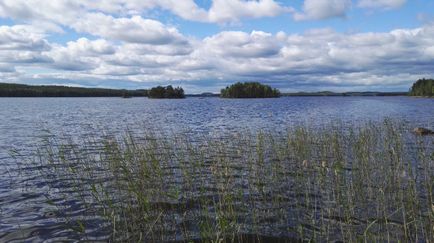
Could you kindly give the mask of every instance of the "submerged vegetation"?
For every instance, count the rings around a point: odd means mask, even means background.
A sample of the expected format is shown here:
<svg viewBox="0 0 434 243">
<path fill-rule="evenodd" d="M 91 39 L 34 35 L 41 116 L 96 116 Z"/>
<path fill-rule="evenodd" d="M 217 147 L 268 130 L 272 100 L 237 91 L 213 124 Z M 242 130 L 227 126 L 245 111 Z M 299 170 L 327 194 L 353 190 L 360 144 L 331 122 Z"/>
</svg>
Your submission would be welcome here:
<svg viewBox="0 0 434 243">
<path fill-rule="evenodd" d="M 279 90 L 271 88 L 270 86 L 261 84 L 257 82 L 246 82 L 244 83 L 238 82 L 221 90 L 221 94 L 220 94 L 222 98 L 275 98 L 280 96 Z"/>
<path fill-rule="evenodd" d="M 88 138 L 85 143 L 61 142 L 49 136 L 39 152 L 38 168 L 52 190 L 48 195 L 59 198 L 59 181 L 69 184 L 74 190 L 63 190 L 65 197 L 80 201 L 85 208 L 86 216 L 81 220 L 74 219 L 69 223 L 86 238 L 87 229 L 96 226 L 85 220 L 95 214 L 101 221 L 98 226 L 109 235 L 109 240 L 123 242 L 148 242 L 201 240 L 217 242 L 266 241 L 277 239 L 281 242 L 296 240 L 316 241 L 371 242 L 376 241 L 429 242 L 434 239 L 434 206 L 433 202 L 434 168 L 433 141 L 406 134 L 402 126 L 386 120 L 383 124 L 374 124 L 346 129 L 340 127 L 314 130 L 303 127 L 290 129 L 285 133 L 260 133 L 242 132 L 225 139 L 207 136 L 197 140 L 183 135 L 163 136 L 152 134 L 139 136 L 129 133 L 122 137 L 107 137 L 103 139 Z M 60 199 L 51 202 L 58 202 L 59 210 L 66 210 Z"/>
<path fill-rule="evenodd" d="M 46 85 L 42 85 L 38 86 L 18 84 L 0 83 L 0 97 L 117 97 L 130 96 L 128 97 L 137 96 L 147 96 L 147 90 L 126 90 L 114 89 L 92 88 L 70 87 L 64 86 Z"/>
<path fill-rule="evenodd" d="M 170 99 L 174 99 L 185 98 L 184 90 L 180 87 L 174 88 L 170 85 L 166 86 L 168 87 L 159 86 L 152 88 L 149 92 L 149 98 L 159 98 L 159 99 L 163 98 Z"/>
<path fill-rule="evenodd" d="M 410 95 L 412 96 L 416 96 L 433 97 L 434 95 L 434 79 L 418 79 L 413 85 L 410 91 Z"/>
</svg>

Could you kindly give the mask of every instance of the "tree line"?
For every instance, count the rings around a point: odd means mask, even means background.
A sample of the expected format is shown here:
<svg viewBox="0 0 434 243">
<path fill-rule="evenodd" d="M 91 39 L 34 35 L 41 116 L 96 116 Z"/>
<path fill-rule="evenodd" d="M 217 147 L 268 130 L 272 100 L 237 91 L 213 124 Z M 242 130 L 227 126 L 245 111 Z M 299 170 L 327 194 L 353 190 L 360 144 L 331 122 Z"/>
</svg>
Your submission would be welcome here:
<svg viewBox="0 0 434 243">
<path fill-rule="evenodd" d="M 410 90 L 409 95 L 414 96 L 418 96 L 433 97 L 434 95 L 434 79 L 427 79 L 423 78 L 425 79 L 420 79 L 415 82 Z"/>
<path fill-rule="evenodd" d="M 132 90 L 120 89 L 94 88 L 89 88 L 47 85 L 31 85 L 7 83 L 0 83 L 0 97 L 122 97 L 126 98 L 131 97 L 167 98 L 184 98 L 186 96 L 182 87 L 175 88 L 170 85 L 166 86 L 158 86 L 149 90 L 143 89 Z M 221 90 L 220 97 L 225 98 L 269 98 L 282 96 L 280 91 L 267 85 L 262 84 L 258 82 L 246 82 L 244 83 L 238 82 Z M 319 92 L 310 93 L 302 92 L 300 93 L 289 93 L 283 95 L 290 96 L 338 96 L 364 95 L 368 96 L 377 95 L 381 96 L 394 95 L 406 95 L 402 92 L 349 92 L 345 93 Z M 434 97 L 434 79 L 418 79 L 412 86 L 408 94 L 412 96 L 417 96 Z M 215 96 L 213 94 L 205 96 Z"/>
<path fill-rule="evenodd" d="M 0 97 L 142 97 L 147 96 L 147 90 L 142 89 L 134 90 L 116 89 L 94 88 L 69 87 L 65 86 L 43 85 L 38 86 L 19 84 L 0 83 Z"/>
</svg>

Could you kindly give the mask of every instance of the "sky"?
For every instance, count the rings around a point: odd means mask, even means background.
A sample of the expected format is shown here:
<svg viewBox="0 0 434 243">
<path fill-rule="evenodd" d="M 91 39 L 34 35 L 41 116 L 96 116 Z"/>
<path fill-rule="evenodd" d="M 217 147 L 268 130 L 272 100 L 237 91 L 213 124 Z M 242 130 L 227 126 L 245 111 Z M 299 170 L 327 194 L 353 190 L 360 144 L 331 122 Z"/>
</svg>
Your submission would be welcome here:
<svg viewBox="0 0 434 243">
<path fill-rule="evenodd" d="M 164 85 L 182 86 L 187 93 L 216 92 L 234 82 L 258 81 L 279 89 L 284 92 L 311 91 L 407 91 L 418 78 L 434 78 L 434 0 L 50 0 L 0 0 L 0 82 L 136 89 Z"/>
</svg>

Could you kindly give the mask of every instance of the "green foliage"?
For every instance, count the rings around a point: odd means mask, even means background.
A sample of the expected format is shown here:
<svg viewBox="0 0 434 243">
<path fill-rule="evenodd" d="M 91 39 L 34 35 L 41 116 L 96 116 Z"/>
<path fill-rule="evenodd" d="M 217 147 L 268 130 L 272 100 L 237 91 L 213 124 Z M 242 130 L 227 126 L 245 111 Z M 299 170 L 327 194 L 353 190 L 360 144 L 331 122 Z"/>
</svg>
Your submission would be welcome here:
<svg viewBox="0 0 434 243">
<path fill-rule="evenodd" d="M 273 98 L 281 96 L 279 90 L 271 88 L 270 86 L 261 84 L 258 82 L 248 82 L 242 83 L 238 82 L 234 84 L 221 90 L 221 97 L 224 98 Z"/>
<path fill-rule="evenodd" d="M 56 198 L 74 199 L 86 208 L 85 217 L 92 219 L 98 218 L 110 233 L 109 242 L 169 242 L 177 240 L 181 242 L 328 242 L 332 241 L 357 242 L 431 242 L 434 237 L 434 200 L 433 196 L 434 168 L 432 140 L 417 140 L 405 133 L 409 129 L 386 119 L 383 123 L 371 123 L 358 127 L 324 127 L 317 130 L 305 126 L 290 128 L 286 131 L 252 133 L 244 131 L 222 138 L 206 135 L 197 140 L 185 134 L 151 134 L 142 135 L 131 133 L 117 137 L 84 137 L 80 142 L 74 143 L 49 136 L 41 145 L 33 168 L 39 168 L 39 177 L 45 180 L 51 201 L 61 210 L 67 210 L 69 200 L 56 200 Z M 92 221 L 78 221 L 76 214 L 71 221 L 76 232 L 85 240 L 88 234 L 99 234 L 92 230 Z M 62 214 L 69 215 L 69 211 L 61 211 Z M 65 184 L 74 188 L 64 188 Z"/>
<path fill-rule="evenodd" d="M 41 86 L 37 86 L 18 84 L 0 83 L 0 97 L 122 97 L 143 96 L 147 96 L 147 90 L 124 90 L 114 89 L 92 88 L 69 87 L 65 86 L 53 86 L 55 85 L 47 86 L 43 85 Z"/>
<path fill-rule="evenodd" d="M 413 96 L 418 96 L 433 97 L 434 95 L 434 79 L 418 79 L 413 85 L 410 91 L 410 95 Z"/>
<path fill-rule="evenodd" d="M 166 87 L 160 86 L 159 86 L 152 88 L 149 92 L 149 98 L 164 98 L 168 99 L 185 98 L 184 90 L 180 87 L 174 88 L 170 85 Z"/>
</svg>

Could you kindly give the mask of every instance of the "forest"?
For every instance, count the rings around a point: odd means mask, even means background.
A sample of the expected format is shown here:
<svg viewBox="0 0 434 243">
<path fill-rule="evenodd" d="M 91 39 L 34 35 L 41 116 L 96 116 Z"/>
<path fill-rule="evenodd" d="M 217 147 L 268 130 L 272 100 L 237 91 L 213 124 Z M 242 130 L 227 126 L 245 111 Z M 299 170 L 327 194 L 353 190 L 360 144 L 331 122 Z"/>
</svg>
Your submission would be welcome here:
<svg viewBox="0 0 434 243">
<path fill-rule="evenodd" d="M 280 91 L 274 88 L 274 89 L 267 85 L 262 84 L 258 82 L 246 82 L 244 83 L 238 82 L 221 90 L 220 96 L 223 98 L 273 98 L 280 97 Z"/>
<path fill-rule="evenodd" d="M 154 87 L 150 90 L 148 96 L 149 98 L 164 99 L 178 99 L 185 98 L 184 90 L 180 87 L 173 88 L 170 84 L 166 87 L 160 86 Z"/>
<path fill-rule="evenodd" d="M 410 90 L 409 95 L 412 96 L 434 97 L 434 79 L 427 79 L 423 78 L 425 79 L 420 79 L 415 82 Z"/>
<path fill-rule="evenodd" d="M 94 88 L 68 87 L 66 86 L 44 85 L 37 86 L 35 85 L 29 85 L 6 83 L 0 83 L 0 97 L 142 97 L 147 96 L 147 90 L 142 89 L 134 90 L 116 89 Z"/>
</svg>

